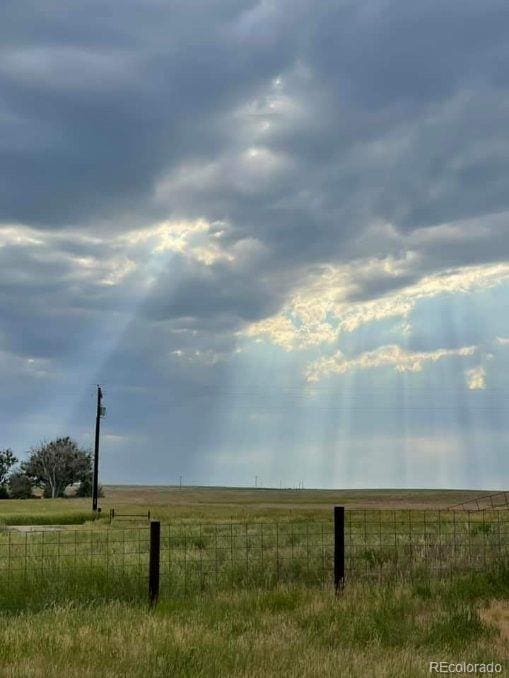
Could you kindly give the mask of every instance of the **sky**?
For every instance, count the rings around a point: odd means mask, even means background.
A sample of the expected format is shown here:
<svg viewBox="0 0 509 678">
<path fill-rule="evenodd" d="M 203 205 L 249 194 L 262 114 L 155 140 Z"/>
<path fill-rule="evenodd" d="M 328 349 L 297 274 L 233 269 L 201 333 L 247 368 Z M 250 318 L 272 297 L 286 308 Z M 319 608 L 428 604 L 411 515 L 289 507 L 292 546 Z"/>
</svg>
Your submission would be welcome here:
<svg viewBox="0 0 509 678">
<path fill-rule="evenodd" d="M 260 0 L 82 0 L 8 0 L 3 4 L 0 36 L 0 447 L 11 447 L 20 458 L 41 441 L 68 434 L 88 449 L 93 443 L 96 383 L 102 385 L 107 413 L 102 422 L 100 476 L 103 483 L 212 484 L 281 487 L 408 487 L 508 489 L 509 473 L 509 4 L 504 0 L 366 0 Z"/>
</svg>

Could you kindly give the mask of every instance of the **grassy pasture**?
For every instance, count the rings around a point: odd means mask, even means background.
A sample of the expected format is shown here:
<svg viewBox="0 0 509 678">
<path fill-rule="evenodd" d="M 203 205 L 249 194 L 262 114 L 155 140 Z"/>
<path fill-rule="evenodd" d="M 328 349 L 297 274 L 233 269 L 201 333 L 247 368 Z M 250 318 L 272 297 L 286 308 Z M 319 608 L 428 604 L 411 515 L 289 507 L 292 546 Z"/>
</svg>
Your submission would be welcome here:
<svg viewBox="0 0 509 678">
<path fill-rule="evenodd" d="M 485 545 L 500 546 L 500 522 L 440 511 L 440 522 L 431 520 L 434 510 L 471 498 L 477 493 L 450 491 L 343 491 L 107 487 L 102 501 L 103 518 L 91 522 L 88 499 L 0 501 L 0 519 L 4 524 L 41 526 L 35 531 L 20 527 L 0 531 L 0 676 L 309 676 L 429 676 L 429 660 L 485 662 L 506 660 L 509 637 L 509 570 L 490 557 Z M 111 526 L 106 516 L 110 507 L 122 513 L 150 512 L 163 523 L 161 598 L 156 610 L 147 610 L 148 522 L 114 520 Z M 346 566 L 370 574 L 363 585 L 352 576 L 339 597 L 331 589 L 333 503 L 364 510 L 348 511 L 347 546 L 352 560 Z M 458 564 L 457 573 L 444 579 L 422 576 L 418 566 L 440 565 Z M 56 530 L 50 524 L 68 524 L 68 529 Z M 473 568 L 471 561 L 472 551 L 480 555 Z"/>
<path fill-rule="evenodd" d="M 486 494 L 490 491 L 443 490 L 295 490 L 231 488 L 185 487 L 105 486 L 104 491 L 105 496 L 99 500 L 105 517 L 113 506 L 119 513 L 143 513 L 150 509 L 153 517 L 163 522 L 176 521 L 209 522 L 255 520 L 328 520 L 333 504 L 343 504 L 349 508 L 422 509 L 445 509 L 454 504 Z M 73 524 L 85 522 L 91 518 L 91 500 L 71 497 L 58 499 L 0 500 L 0 524 Z"/>
<path fill-rule="evenodd" d="M 333 526 L 331 520 L 319 522 L 300 520 L 204 523 L 176 522 L 161 525 L 161 558 L 162 596 L 167 598 L 199 592 L 262 587 L 269 590 L 280 584 L 294 583 L 331 587 L 333 571 Z M 149 525 L 130 525 L 125 522 L 99 520 L 74 529 L 70 526 L 64 529 L 54 527 L 10 528 L 0 533 L 0 580 L 10 585 L 0 589 L 0 604 L 4 607 L 23 606 L 69 598 L 90 601 L 98 596 L 123 597 L 139 590 L 142 597 L 146 595 L 149 549 Z M 346 576 L 348 585 L 367 580 L 379 582 L 447 576 L 484 569 L 500 562 L 501 555 L 509 557 L 509 520 L 506 511 L 464 513 L 400 510 L 347 510 L 346 531 Z"/>
<path fill-rule="evenodd" d="M 507 631 L 509 627 L 509 586 L 507 572 L 494 572 L 431 585 L 385 585 L 381 587 L 350 587 L 338 597 L 316 588 L 283 587 L 270 591 L 234 591 L 162 601 L 154 612 L 138 601 L 98 601 L 87 606 L 68 601 L 38 610 L 0 615 L 0 675 L 12 678 L 59 676 L 101 678 L 178 676 L 193 678 L 298 676 L 305 678 L 335 676 L 387 678 L 410 678 L 429 675 L 429 661 L 505 662 L 507 658 Z"/>
</svg>

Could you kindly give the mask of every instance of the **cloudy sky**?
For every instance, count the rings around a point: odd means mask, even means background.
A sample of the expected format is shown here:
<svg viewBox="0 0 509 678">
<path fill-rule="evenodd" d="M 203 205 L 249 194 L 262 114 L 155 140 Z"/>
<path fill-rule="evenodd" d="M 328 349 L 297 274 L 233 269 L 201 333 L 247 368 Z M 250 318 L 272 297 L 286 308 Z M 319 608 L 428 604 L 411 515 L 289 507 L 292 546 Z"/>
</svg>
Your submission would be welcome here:
<svg viewBox="0 0 509 678">
<path fill-rule="evenodd" d="M 103 421 L 102 482 L 176 483 L 181 473 L 185 482 L 253 485 L 255 476 L 262 485 L 345 487 L 474 487 L 507 489 L 509 478 L 509 5 L 506 0 L 355 0 L 244 0 L 82 0 L 6 0 L 0 27 L 0 447 L 11 446 L 20 456 L 37 441 L 68 433 L 90 447 L 94 420 L 94 384 L 103 384 L 108 417 Z"/>
</svg>

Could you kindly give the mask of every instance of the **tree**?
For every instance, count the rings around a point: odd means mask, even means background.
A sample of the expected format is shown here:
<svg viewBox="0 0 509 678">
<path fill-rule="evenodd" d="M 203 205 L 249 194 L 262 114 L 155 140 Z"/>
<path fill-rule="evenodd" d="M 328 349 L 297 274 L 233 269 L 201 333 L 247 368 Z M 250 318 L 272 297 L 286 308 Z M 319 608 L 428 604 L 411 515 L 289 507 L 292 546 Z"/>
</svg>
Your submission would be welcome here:
<svg viewBox="0 0 509 678">
<path fill-rule="evenodd" d="M 10 470 L 18 461 L 11 450 L 8 448 L 0 451 L 0 486 L 3 486 L 5 484 Z"/>
<path fill-rule="evenodd" d="M 24 499 L 32 497 L 32 480 L 25 474 L 21 470 L 10 475 L 8 482 L 9 496 L 14 499 Z"/>
<path fill-rule="evenodd" d="M 80 449 L 76 442 L 68 437 L 62 437 L 31 449 L 29 460 L 21 465 L 22 470 L 32 481 L 36 485 L 42 487 L 44 497 L 62 497 L 67 487 L 76 482 L 81 482 L 91 474 L 92 464 L 92 458 L 90 452 Z"/>
<path fill-rule="evenodd" d="M 93 479 L 92 472 L 82 479 L 80 484 L 76 492 L 75 497 L 92 497 L 93 493 Z M 100 484 L 98 487 L 98 497 L 104 497 L 102 486 Z"/>
</svg>

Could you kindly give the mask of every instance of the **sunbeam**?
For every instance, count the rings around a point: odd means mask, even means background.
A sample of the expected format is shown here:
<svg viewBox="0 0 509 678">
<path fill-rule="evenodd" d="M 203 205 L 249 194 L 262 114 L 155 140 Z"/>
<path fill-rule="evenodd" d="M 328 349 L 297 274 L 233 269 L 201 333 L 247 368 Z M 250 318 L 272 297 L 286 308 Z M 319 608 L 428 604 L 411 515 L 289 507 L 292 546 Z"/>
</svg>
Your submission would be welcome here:
<svg viewBox="0 0 509 678">
<path fill-rule="evenodd" d="M 350 2 L 320 8 L 306 0 L 289 9 L 284 2 L 251 7 L 229 2 L 168 5 L 134 0 L 111 14 L 107 0 L 102 29 L 85 9 L 48 12 L 40 5 L 7 10 L 5 47 L 1 59 L 0 164 L 0 407 L 4 442 L 22 455 L 41 439 L 70 434 L 90 446 L 94 416 L 93 388 L 101 382 L 108 411 L 104 429 L 104 481 L 173 482 L 182 474 L 199 482 L 251 483 L 356 487 L 505 485 L 509 477 L 507 407 L 509 344 L 509 174 L 505 168 L 508 91 L 497 69 L 506 56 L 504 13 L 499 6 L 457 7 L 446 15 L 439 7 L 396 2 L 382 12 Z"/>
</svg>

